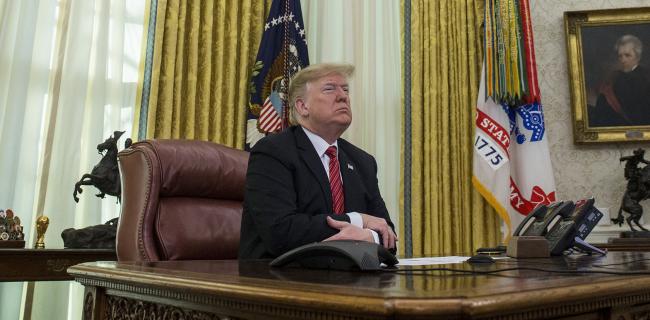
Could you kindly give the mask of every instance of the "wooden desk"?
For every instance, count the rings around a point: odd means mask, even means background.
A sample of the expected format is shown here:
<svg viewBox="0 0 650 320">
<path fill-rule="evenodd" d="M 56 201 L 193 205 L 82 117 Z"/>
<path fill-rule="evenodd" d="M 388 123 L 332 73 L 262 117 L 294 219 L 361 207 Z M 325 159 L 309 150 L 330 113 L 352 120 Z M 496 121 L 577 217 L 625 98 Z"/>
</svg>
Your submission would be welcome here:
<svg viewBox="0 0 650 320">
<path fill-rule="evenodd" d="M 115 250 L 99 249 L 0 249 L 0 281 L 46 281 L 73 280 L 73 277 L 65 271 L 70 266 L 84 262 L 95 261 L 116 261 L 116 255 Z"/>
<path fill-rule="evenodd" d="M 464 319 L 639 319 L 650 314 L 650 275 L 622 276 L 602 274 L 564 274 L 527 270 L 504 271 L 498 275 L 473 275 L 436 272 L 425 275 L 384 273 L 371 273 L 292 269 L 275 269 L 267 266 L 267 261 L 172 261 L 153 263 L 122 263 L 100 262 L 77 265 L 67 269 L 78 281 L 86 286 L 84 302 L 84 319 L 123 319 L 124 314 L 134 319 L 176 318 L 181 319 Z M 490 270 L 515 267 L 533 267 L 557 270 L 650 270 L 650 253 L 610 252 L 607 257 L 580 256 L 518 260 L 500 260 L 494 264 L 483 265 L 455 264 L 445 266 L 467 270 Z"/>
</svg>

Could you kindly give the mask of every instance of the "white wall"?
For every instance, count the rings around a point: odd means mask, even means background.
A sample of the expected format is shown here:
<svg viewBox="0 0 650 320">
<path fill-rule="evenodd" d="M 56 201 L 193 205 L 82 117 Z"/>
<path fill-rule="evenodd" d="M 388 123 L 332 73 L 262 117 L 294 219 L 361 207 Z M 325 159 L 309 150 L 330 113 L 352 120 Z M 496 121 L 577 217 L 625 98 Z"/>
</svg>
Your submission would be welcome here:
<svg viewBox="0 0 650 320">
<path fill-rule="evenodd" d="M 633 149 L 641 147 L 650 152 L 650 143 L 618 143 L 587 146 L 573 144 L 572 110 L 570 97 L 563 15 L 564 11 L 571 11 L 650 6 L 650 0 L 531 0 L 531 11 L 534 33 L 538 71 L 551 154 L 557 188 L 558 199 L 574 200 L 593 196 L 596 200 L 596 206 L 606 213 L 599 226 L 588 239 L 592 242 L 606 242 L 609 237 L 617 236 L 618 231 L 629 229 L 611 225 L 607 212 L 612 216 L 616 216 L 626 184 L 623 174 L 623 164 L 618 160 L 621 156 L 630 155 Z M 650 200 L 644 204 L 645 221 L 650 221 Z"/>
</svg>

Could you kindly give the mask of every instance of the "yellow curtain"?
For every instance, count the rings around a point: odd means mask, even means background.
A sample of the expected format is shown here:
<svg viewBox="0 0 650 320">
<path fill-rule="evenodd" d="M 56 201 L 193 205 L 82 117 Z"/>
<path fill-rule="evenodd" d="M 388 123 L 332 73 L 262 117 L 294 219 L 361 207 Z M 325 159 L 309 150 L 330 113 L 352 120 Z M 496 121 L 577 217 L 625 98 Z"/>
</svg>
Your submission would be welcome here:
<svg viewBox="0 0 650 320">
<path fill-rule="evenodd" d="M 218 0 L 158 0 L 156 16 L 154 51 L 149 102 L 148 106 L 146 138 L 165 138 L 206 140 L 242 149 L 245 139 L 245 121 L 248 102 L 248 87 L 250 70 L 256 56 L 266 17 L 270 9 L 271 1 L 248 0 L 244 1 Z"/>
<path fill-rule="evenodd" d="M 474 109 L 477 97 L 482 59 L 482 25 L 484 0 L 458 0 L 448 1 L 426 0 L 402 0 L 402 17 L 411 24 L 402 23 L 402 41 L 410 40 L 410 51 L 406 51 L 407 46 L 403 45 L 404 59 L 410 59 L 410 74 L 405 74 L 404 84 L 411 90 L 404 99 L 410 99 L 410 113 L 404 115 L 405 126 L 410 124 L 411 134 L 403 138 L 402 164 L 410 156 L 411 172 L 402 174 L 401 181 L 402 190 L 401 201 L 403 211 L 400 220 L 400 229 L 408 232 L 400 232 L 400 253 L 411 251 L 413 255 L 436 254 L 469 254 L 478 247 L 498 245 L 500 237 L 498 216 L 471 186 L 472 165 Z M 405 213 L 410 215 L 410 225 L 405 225 Z M 411 246 L 410 250 L 404 251 L 407 245 Z M 404 197 L 404 193 L 409 193 L 410 197 Z"/>
</svg>

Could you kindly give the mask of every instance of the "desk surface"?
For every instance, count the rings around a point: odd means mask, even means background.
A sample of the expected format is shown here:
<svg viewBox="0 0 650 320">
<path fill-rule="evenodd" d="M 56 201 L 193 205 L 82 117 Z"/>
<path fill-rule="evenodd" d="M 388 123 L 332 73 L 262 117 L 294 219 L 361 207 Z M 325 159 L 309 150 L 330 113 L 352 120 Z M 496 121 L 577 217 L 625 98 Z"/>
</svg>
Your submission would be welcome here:
<svg viewBox="0 0 650 320">
<path fill-rule="evenodd" d="M 567 274 L 525 269 L 521 268 L 539 268 L 564 272 L 579 270 L 621 271 L 626 272 L 650 271 L 650 253 L 632 252 L 610 252 L 607 257 L 577 256 L 536 259 L 502 260 L 487 265 L 453 264 L 438 266 L 465 270 L 484 271 L 511 268 L 521 269 L 490 275 L 460 274 L 440 271 L 430 272 L 402 270 L 419 270 L 423 267 L 405 267 L 399 272 L 380 272 L 370 273 L 296 269 L 277 269 L 268 267 L 268 261 L 178 261 L 143 263 L 95 262 L 73 266 L 68 270 L 78 281 L 87 286 L 86 303 L 102 302 L 100 314 L 108 314 L 106 310 L 133 305 L 134 310 L 143 309 L 143 304 L 168 305 L 180 310 L 242 318 L 311 318 L 344 319 L 487 318 L 529 319 L 574 316 L 608 319 L 620 314 L 647 313 L 650 309 L 650 275 L 633 275 L 625 276 L 597 273 Z"/>
</svg>

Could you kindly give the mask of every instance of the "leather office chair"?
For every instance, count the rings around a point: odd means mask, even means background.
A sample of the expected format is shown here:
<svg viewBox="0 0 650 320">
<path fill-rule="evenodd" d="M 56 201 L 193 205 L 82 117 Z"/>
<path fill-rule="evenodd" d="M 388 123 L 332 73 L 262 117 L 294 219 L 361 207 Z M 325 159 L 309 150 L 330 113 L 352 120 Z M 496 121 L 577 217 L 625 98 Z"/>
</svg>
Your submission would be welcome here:
<svg viewBox="0 0 650 320">
<path fill-rule="evenodd" d="M 129 148 L 122 150 L 118 155 L 122 187 L 121 213 L 116 237 L 117 256 L 119 261 L 137 261 L 237 259 L 245 179 L 249 154 L 247 152 L 204 141 L 186 140 L 147 140 L 135 143 Z"/>
</svg>

